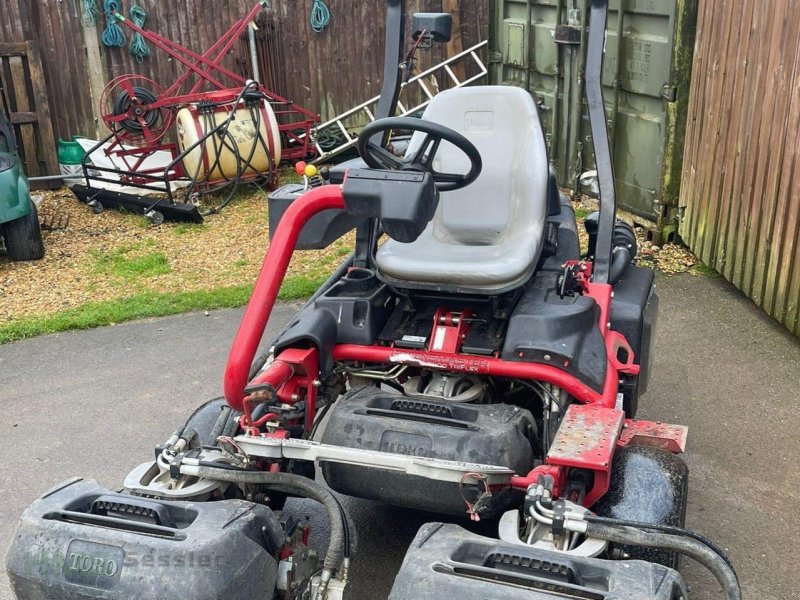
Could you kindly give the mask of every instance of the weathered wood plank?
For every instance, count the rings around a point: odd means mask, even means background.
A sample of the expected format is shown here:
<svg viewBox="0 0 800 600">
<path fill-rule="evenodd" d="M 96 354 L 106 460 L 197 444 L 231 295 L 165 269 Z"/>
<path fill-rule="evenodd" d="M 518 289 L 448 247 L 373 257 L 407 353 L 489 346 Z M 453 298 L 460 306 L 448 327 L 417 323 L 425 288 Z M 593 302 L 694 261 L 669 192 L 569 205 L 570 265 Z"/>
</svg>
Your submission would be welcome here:
<svg viewBox="0 0 800 600">
<path fill-rule="evenodd" d="M 31 87 L 38 116 L 38 123 L 39 139 L 41 143 L 41 152 L 46 168 L 45 174 L 51 175 L 57 173 L 59 169 L 57 161 L 55 141 L 52 126 L 51 115 L 45 82 L 44 72 L 42 66 L 40 49 L 37 43 L 27 41 L 28 53 L 28 63 Z"/>
<path fill-rule="evenodd" d="M 14 103 L 20 112 L 29 112 L 33 107 L 28 97 L 24 59 L 18 56 L 11 56 L 9 60 L 12 77 L 11 87 L 14 95 Z M 27 174 L 32 177 L 40 174 L 34 126 L 30 124 L 22 124 L 19 129 L 18 142 Z"/>
<path fill-rule="evenodd" d="M 732 75 L 727 59 L 732 50 L 735 27 L 739 22 L 738 16 L 734 16 L 733 4 L 738 0 L 723 0 L 718 18 L 722 26 L 715 30 L 714 43 L 718 50 L 713 63 L 714 76 L 712 79 L 711 96 L 715 101 L 709 103 L 708 118 L 715 128 L 714 135 L 708 137 L 709 143 L 703 157 L 713 166 L 712 174 L 707 179 L 701 193 L 704 199 L 704 209 L 701 216 L 698 245 L 698 254 L 705 263 L 713 266 L 717 260 L 714 254 L 714 246 L 716 229 L 713 225 L 719 217 L 718 211 L 719 195 L 725 176 L 725 162 L 718 159 L 725 151 L 729 128 L 722 126 L 730 109 L 732 86 L 730 82 Z"/>
<path fill-rule="evenodd" d="M 9 56 L 17 56 L 21 57 L 25 56 L 27 52 L 27 48 L 24 42 L 18 42 L 12 43 L 4 42 L 0 42 L 0 55 Z"/>
<path fill-rule="evenodd" d="M 752 16 L 754 0 L 743 0 L 743 8 L 736 33 L 736 56 L 733 65 L 732 105 L 728 120 L 732 126 L 728 127 L 729 136 L 725 148 L 724 162 L 728 165 L 723 176 L 719 214 L 719 230 L 714 244 L 715 268 L 722 273 L 729 269 L 730 265 L 727 249 L 731 233 L 735 228 L 738 218 L 737 204 L 734 199 L 740 179 L 740 161 L 743 144 L 743 119 L 750 118 L 749 112 L 743 109 L 746 104 L 742 101 L 752 89 L 747 83 L 746 73 L 749 66 L 747 56 L 750 48 L 751 30 L 750 20 Z"/>
<path fill-rule="evenodd" d="M 761 225 L 769 208 L 769 200 L 766 196 L 770 160 L 774 157 L 775 143 L 775 136 L 782 136 L 783 132 L 777 129 L 775 121 L 775 111 L 779 109 L 780 64 L 782 49 L 782 41 L 786 24 L 787 3 L 779 3 L 773 10 L 769 39 L 771 39 L 769 60 L 766 67 L 769 74 L 764 91 L 762 109 L 769 118 L 764 120 L 759 136 L 754 187 L 752 196 L 751 217 L 746 249 L 747 260 L 744 269 L 742 290 L 756 302 L 760 304 L 761 296 L 753 286 L 758 271 L 764 268 L 765 257 L 759 250 L 764 241 Z"/>
</svg>

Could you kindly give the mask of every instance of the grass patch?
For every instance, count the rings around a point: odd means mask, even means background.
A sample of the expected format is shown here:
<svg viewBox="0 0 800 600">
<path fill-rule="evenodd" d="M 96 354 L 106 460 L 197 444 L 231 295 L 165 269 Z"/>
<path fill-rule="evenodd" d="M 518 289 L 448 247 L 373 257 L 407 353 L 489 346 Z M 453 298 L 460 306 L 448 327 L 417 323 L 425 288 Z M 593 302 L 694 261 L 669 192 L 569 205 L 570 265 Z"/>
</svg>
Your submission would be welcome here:
<svg viewBox="0 0 800 600">
<path fill-rule="evenodd" d="M 171 293 L 144 292 L 125 298 L 103 302 L 91 302 L 52 315 L 23 319 L 0 325 L 0 344 L 6 343 L 36 336 L 72 330 L 79 330 L 118 324 L 127 321 L 145 318 L 171 315 L 194 311 L 241 307 L 247 303 L 252 291 L 252 285 L 244 285 L 213 290 Z M 278 296 L 279 300 L 297 300 L 310 296 L 328 276 L 317 277 L 299 276 L 287 277 Z"/>
<path fill-rule="evenodd" d="M 203 226 L 200 224 L 196 224 L 182 223 L 172 227 L 172 232 L 176 235 L 180 236 L 188 234 L 195 233 L 202 231 Z"/>
<path fill-rule="evenodd" d="M 108 253 L 94 252 L 95 260 L 95 271 L 110 274 L 125 279 L 131 279 L 151 277 L 172 272 L 167 256 L 160 252 L 154 252 L 134 257 L 126 256 L 134 248 L 127 246 L 123 246 Z"/>
<path fill-rule="evenodd" d="M 690 273 L 697 275 L 714 278 L 719 276 L 719 273 L 714 269 L 703 263 L 698 261 L 695 265 L 690 268 Z"/>
<path fill-rule="evenodd" d="M 577 206 L 575 209 L 575 216 L 577 221 L 584 221 L 587 216 L 593 212 L 593 211 L 582 206 Z"/>
</svg>

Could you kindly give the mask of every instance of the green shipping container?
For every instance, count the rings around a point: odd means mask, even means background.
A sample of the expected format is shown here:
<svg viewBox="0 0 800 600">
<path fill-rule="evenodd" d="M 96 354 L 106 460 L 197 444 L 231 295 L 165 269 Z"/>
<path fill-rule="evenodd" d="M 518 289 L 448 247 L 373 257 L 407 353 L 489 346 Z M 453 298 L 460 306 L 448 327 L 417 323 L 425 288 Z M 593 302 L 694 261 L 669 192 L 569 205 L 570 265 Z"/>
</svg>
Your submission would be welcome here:
<svg viewBox="0 0 800 600">
<path fill-rule="evenodd" d="M 611 0 L 607 31 L 603 81 L 616 178 L 618 207 L 634 221 L 646 226 L 656 239 L 671 239 L 676 232 L 678 200 L 698 0 Z M 584 94 L 584 72 L 589 0 L 494 0 L 490 28 L 490 76 L 492 82 L 523 87 L 530 91 L 539 105 L 548 136 L 550 158 L 556 169 L 560 185 L 574 190 L 579 173 L 595 168 Z"/>
</svg>

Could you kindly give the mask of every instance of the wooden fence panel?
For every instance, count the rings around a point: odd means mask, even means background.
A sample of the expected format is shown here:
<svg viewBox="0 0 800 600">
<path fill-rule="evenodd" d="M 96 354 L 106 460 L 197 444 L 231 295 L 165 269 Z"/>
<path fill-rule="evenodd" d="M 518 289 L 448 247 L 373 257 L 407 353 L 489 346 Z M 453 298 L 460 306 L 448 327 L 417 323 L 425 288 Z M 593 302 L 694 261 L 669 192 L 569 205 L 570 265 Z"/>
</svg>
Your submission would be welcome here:
<svg viewBox="0 0 800 600">
<path fill-rule="evenodd" d="M 776 0 L 767 4 L 758 0 L 708 0 L 699 14 L 683 170 L 681 234 L 695 252 L 796 335 L 800 335 L 798 308 L 800 301 L 800 109 L 800 13 L 792 0 Z"/>
</svg>

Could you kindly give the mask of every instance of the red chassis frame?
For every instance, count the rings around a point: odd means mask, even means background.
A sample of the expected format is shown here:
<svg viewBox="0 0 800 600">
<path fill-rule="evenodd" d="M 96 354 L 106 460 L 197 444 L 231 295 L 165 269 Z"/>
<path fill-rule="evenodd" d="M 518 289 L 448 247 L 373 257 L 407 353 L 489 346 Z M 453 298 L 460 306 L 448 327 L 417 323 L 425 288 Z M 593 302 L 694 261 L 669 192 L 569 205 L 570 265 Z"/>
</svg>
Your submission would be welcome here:
<svg viewBox="0 0 800 600">
<path fill-rule="evenodd" d="M 589 507 L 607 492 L 615 448 L 631 444 L 654 445 L 673 452 L 682 452 L 685 445 L 686 427 L 627 419 L 616 407 L 620 374 L 637 375 L 639 371 L 629 344 L 620 333 L 610 330 L 609 320 L 612 285 L 589 282 L 591 263 L 581 263 L 583 293 L 594 299 L 600 308 L 599 327 L 606 341 L 608 364 L 602 392 L 596 391 L 557 365 L 502 360 L 498 358 L 460 354 L 458 336 L 466 320 L 450 314 L 436 314 L 434 326 L 443 328 L 438 349 L 414 350 L 389 346 L 340 344 L 332 349 L 332 359 L 388 364 L 402 364 L 483 375 L 519 378 L 547 382 L 565 390 L 582 404 L 569 407 L 544 463 L 526 475 L 511 477 L 511 487 L 525 490 L 542 475 L 552 475 L 556 494 L 562 493 L 569 468 L 588 469 L 594 471 L 594 483 L 583 502 Z M 256 392 L 248 396 L 244 388 L 261 386 L 276 391 L 280 402 L 297 402 L 299 388 L 305 389 L 306 431 L 310 430 L 316 405 L 316 391 L 319 360 L 316 349 L 284 349 L 266 370 L 248 383 L 249 372 L 301 230 L 306 222 L 321 211 L 345 208 L 342 186 L 328 185 L 309 191 L 293 202 L 284 214 L 271 242 L 251 298 L 232 346 L 225 371 L 224 392 L 230 406 L 244 413 L 243 426 L 249 434 L 261 435 L 253 427 L 276 415 L 266 415 L 254 424 L 251 417 L 251 403 L 269 398 Z"/>
</svg>

